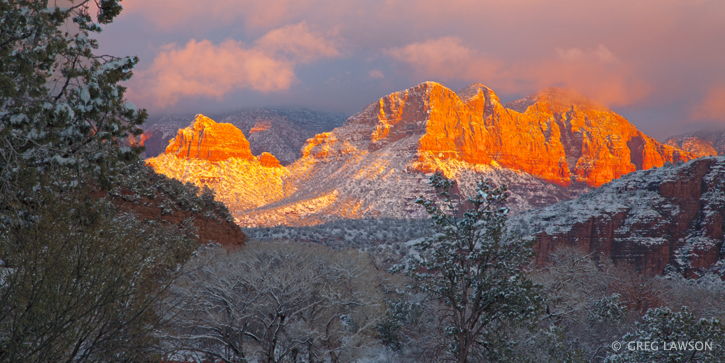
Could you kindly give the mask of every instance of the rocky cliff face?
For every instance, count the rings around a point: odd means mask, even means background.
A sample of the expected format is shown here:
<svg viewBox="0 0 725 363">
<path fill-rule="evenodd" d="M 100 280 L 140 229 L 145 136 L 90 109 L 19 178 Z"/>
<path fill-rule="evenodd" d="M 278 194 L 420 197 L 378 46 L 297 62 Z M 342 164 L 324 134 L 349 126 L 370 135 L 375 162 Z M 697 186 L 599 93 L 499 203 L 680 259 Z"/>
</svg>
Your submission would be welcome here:
<svg viewBox="0 0 725 363">
<path fill-rule="evenodd" d="M 249 147 L 249 143 L 242 132 L 233 125 L 226 123 L 217 123 L 211 119 L 203 115 L 199 114 L 189 127 L 179 130 L 177 135 L 167 147 L 165 153 L 174 155 L 177 157 L 187 159 L 201 159 L 213 162 L 225 160 L 231 158 L 238 158 L 248 160 L 254 159 Z"/>
<path fill-rule="evenodd" d="M 564 186 L 579 182 L 596 187 L 632 171 L 661 166 L 668 162 L 687 161 L 695 156 L 676 148 L 661 144 L 640 132 L 624 118 L 580 95 L 558 89 L 549 89 L 503 106 L 493 90 L 479 84 L 474 84 L 458 92 L 454 92 L 437 83 L 427 82 L 407 90 L 388 95 L 351 118 L 348 123 L 372 128 L 372 133 L 358 135 L 359 139 L 368 141 L 367 149 L 372 151 L 407 137 L 417 137 L 418 167 L 421 171 L 430 171 L 430 166 L 424 162 L 430 158 L 451 159 L 477 165 L 494 163 L 504 167 L 529 173 L 549 182 Z"/>
<path fill-rule="evenodd" d="M 643 272 L 657 274 L 670 270 L 679 272 L 688 277 L 694 277 L 710 271 L 725 277 L 724 221 L 725 217 L 725 157 L 709 157 L 675 165 L 632 173 L 583 195 L 579 198 L 524 213 L 512 220 L 511 230 L 536 237 L 537 262 L 543 264 L 554 250 L 563 246 L 575 246 L 593 254 L 594 258 L 601 256 L 609 257 L 616 263 L 628 264 Z"/>
<path fill-rule="evenodd" d="M 715 131 L 708 130 L 706 131 L 701 131 L 683 134 L 671 137 L 666 140 L 665 144 L 680 148 L 684 150 L 692 153 L 699 157 L 721 155 L 725 155 L 725 130 Z"/>
<path fill-rule="evenodd" d="M 284 180 L 289 174 L 288 170 L 280 165 L 274 155 L 264 152 L 257 158 L 252 155 L 249 144 L 241 130 L 230 124 L 219 123 L 199 114 L 189 127 L 179 130 L 176 138 L 171 141 L 164 155 L 146 159 L 146 164 L 152 167 L 156 172 L 186 183 L 190 183 L 200 188 L 208 187 L 216 192 L 216 198 L 227 206 L 236 216 L 242 211 L 260 207 L 277 200 L 287 195 L 289 188 L 285 187 Z"/>
</svg>

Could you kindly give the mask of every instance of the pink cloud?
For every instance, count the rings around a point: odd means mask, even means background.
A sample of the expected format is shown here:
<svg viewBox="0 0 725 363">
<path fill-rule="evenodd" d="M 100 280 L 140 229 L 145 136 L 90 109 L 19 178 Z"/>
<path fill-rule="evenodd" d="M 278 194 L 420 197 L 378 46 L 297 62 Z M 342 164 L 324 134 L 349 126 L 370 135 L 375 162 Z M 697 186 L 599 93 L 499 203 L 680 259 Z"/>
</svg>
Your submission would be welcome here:
<svg viewBox="0 0 725 363">
<path fill-rule="evenodd" d="M 312 33 L 306 23 L 303 22 L 295 25 L 286 26 L 282 28 L 271 31 L 261 38 L 256 42 L 257 48 L 268 54 L 284 55 L 294 59 L 298 62 L 303 63 L 308 63 L 317 59 L 325 57 L 335 57 L 341 55 L 334 41 L 325 38 L 316 34 Z"/>
<path fill-rule="evenodd" d="M 431 39 L 421 42 L 416 42 L 403 47 L 388 48 L 384 52 L 393 58 L 412 67 L 413 71 L 417 77 L 446 80 L 455 79 L 467 79 L 484 77 L 490 79 L 498 76 L 502 70 L 502 65 L 497 61 L 486 57 L 474 50 L 464 45 L 458 37 L 445 37 L 437 39 Z"/>
<path fill-rule="evenodd" d="M 375 69 L 372 70 L 368 72 L 368 77 L 372 79 L 384 79 L 385 77 L 383 73 L 379 70 Z"/>
<path fill-rule="evenodd" d="M 272 31 L 260 39 L 251 47 L 235 40 L 226 40 L 217 46 L 208 40 L 191 40 L 183 47 L 173 43 L 164 45 L 148 69 L 138 72 L 136 86 L 128 97 L 133 100 L 152 98 L 158 107 L 165 107 L 176 104 L 181 97 L 210 97 L 219 99 L 227 93 L 240 89 L 251 89 L 265 93 L 288 90 L 296 80 L 295 68 L 298 64 L 307 63 L 322 58 L 336 57 L 340 54 L 334 43 L 317 34 L 310 31 L 306 24 L 302 23 Z"/>
<path fill-rule="evenodd" d="M 692 111 L 691 116 L 692 120 L 716 120 L 725 121 L 725 84 L 713 86 L 709 89 L 703 101 Z"/>
<path fill-rule="evenodd" d="M 290 103 L 324 103 L 331 108 L 345 107 L 351 112 L 373 98 L 424 80 L 454 81 L 461 83 L 482 82 L 505 95 L 529 93 L 551 86 L 571 88 L 612 107 L 628 105 L 623 111 L 645 107 L 674 110 L 656 119 L 686 120 L 691 113 L 703 117 L 717 113 L 717 102 L 696 99 L 704 81 L 724 84 L 725 47 L 720 46 L 725 29 L 725 1 L 709 0 L 616 0 L 600 1 L 542 0 L 447 0 L 444 5 L 440 0 L 212 0 L 123 0 L 125 12 L 104 31 L 103 37 L 121 27 L 113 39 L 124 54 L 135 54 L 129 42 L 140 51 L 145 66 L 158 55 L 152 70 L 140 70 L 134 78 L 154 76 L 141 87 L 130 89 L 165 100 L 169 105 L 179 97 L 217 97 L 226 89 L 285 90 L 305 78 L 305 95 L 295 94 L 296 88 L 284 95 Z M 197 39 L 194 49 L 201 50 L 202 39 L 207 39 L 219 55 L 239 54 L 246 64 L 267 65 L 256 74 L 265 74 L 266 84 L 241 71 L 230 80 L 220 76 L 218 87 L 192 71 L 166 70 L 182 62 L 163 58 L 172 48 L 182 54 L 191 38 Z M 323 57 L 347 57 L 329 69 L 313 65 L 299 68 Z M 198 91 L 180 91 L 156 84 L 154 80 L 163 78 L 170 85 L 175 83 Z M 364 93 L 355 80 L 380 79 L 384 81 L 371 83 Z M 125 26 L 143 33 L 148 38 L 131 39 Z M 225 36 L 246 42 L 222 47 Z M 168 49 L 158 46 L 171 42 L 171 36 L 179 44 Z M 685 105 L 701 104 L 696 113 Z M 275 102 L 283 95 L 271 94 L 268 98 Z M 147 49 L 161 49 L 156 55 Z"/>
<path fill-rule="evenodd" d="M 448 80 L 480 81 L 499 91 L 515 93 L 527 93 L 554 86 L 572 89 L 582 93 L 605 105 L 624 105 L 639 101 L 650 93 L 650 87 L 646 82 L 637 78 L 633 69 L 621 64 L 617 56 L 603 45 L 587 50 L 575 48 L 567 49 L 555 48 L 556 57 L 533 59 L 528 61 L 506 62 L 502 59 L 495 59 L 465 45 L 457 37 L 444 37 L 410 44 L 404 47 L 387 49 L 386 53 L 398 61 L 410 66 L 417 78 Z"/>
<path fill-rule="evenodd" d="M 156 26 L 162 29 L 169 30 L 198 25 L 206 27 L 217 25 L 227 25 L 241 20 L 247 29 L 268 29 L 280 26 L 294 19 L 299 13 L 312 6 L 316 0 L 267 0 L 263 1 L 251 0 L 217 0 L 209 1 L 187 0 L 123 0 L 123 6 L 127 13 L 141 13 L 151 19 Z"/>
</svg>

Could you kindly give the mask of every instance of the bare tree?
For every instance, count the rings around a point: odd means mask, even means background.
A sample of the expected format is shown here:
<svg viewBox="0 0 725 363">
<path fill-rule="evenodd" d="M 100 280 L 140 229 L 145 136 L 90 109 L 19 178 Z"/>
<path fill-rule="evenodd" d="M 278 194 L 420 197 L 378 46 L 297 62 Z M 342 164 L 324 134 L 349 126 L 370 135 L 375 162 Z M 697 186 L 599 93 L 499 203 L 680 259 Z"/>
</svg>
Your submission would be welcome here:
<svg viewBox="0 0 725 363">
<path fill-rule="evenodd" d="M 188 266 L 189 272 L 173 286 L 174 303 L 179 309 L 176 326 L 164 333 L 163 338 L 176 355 L 188 360 L 234 362 L 290 362 L 349 361 L 364 352 L 364 348 L 375 343 L 374 328 L 383 311 L 382 294 L 379 290 L 382 274 L 373 269 L 366 254 L 356 251 L 335 252 L 325 247 L 276 242 L 272 243 L 250 243 L 241 250 L 228 254 L 219 248 L 203 251 Z"/>
</svg>

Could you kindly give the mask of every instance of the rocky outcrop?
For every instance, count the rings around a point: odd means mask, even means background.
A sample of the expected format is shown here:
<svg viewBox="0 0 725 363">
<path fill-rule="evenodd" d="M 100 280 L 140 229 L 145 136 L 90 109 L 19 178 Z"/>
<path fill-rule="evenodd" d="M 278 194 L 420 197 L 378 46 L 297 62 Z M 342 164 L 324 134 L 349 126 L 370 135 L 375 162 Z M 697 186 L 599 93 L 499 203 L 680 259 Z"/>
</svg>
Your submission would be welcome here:
<svg viewBox="0 0 725 363">
<path fill-rule="evenodd" d="M 227 206 L 236 216 L 242 211 L 259 207 L 284 197 L 290 189 L 284 187 L 284 179 L 289 173 L 272 154 L 264 152 L 257 158 L 252 155 L 248 143 L 241 130 L 230 124 L 216 122 L 202 115 L 198 115 L 194 122 L 189 127 L 179 130 L 176 138 L 172 140 L 164 155 L 146 159 L 145 163 L 159 173 L 186 183 L 190 183 L 200 188 L 208 187 L 216 193 L 216 198 Z"/>
<path fill-rule="evenodd" d="M 608 257 L 615 262 L 630 265 L 645 273 L 660 274 L 670 271 L 677 271 L 688 277 L 698 276 L 709 271 L 725 277 L 725 251 L 724 247 L 725 197 L 725 157 L 708 157 L 684 163 L 632 173 L 583 195 L 579 198 L 524 213 L 512 220 L 511 231 L 536 237 L 537 264 L 545 264 L 552 252 L 563 246 L 574 246 L 593 254 L 593 258 Z"/>
<path fill-rule="evenodd" d="M 529 173 L 564 187 L 579 182 L 591 186 L 599 186 L 632 171 L 661 166 L 666 163 L 690 160 L 694 155 L 658 142 L 639 131 L 624 118 L 580 95 L 559 89 L 549 89 L 503 106 L 493 90 L 479 84 L 474 84 L 458 92 L 454 92 L 437 83 L 427 82 L 407 90 L 388 95 L 351 118 L 347 124 L 369 129 L 369 135 L 359 134 L 358 138 L 368 140 L 367 150 L 373 151 L 407 137 L 418 137 L 418 169 L 430 172 L 431 166 L 424 162 L 431 157 L 445 160 L 452 159 L 473 164 L 493 164 Z"/>
<path fill-rule="evenodd" d="M 236 126 L 226 123 L 217 123 L 211 119 L 203 115 L 199 114 L 189 127 L 179 130 L 175 139 L 171 141 L 166 149 L 165 153 L 174 155 L 177 157 L 187 159 L 201 159 L 213 162 L 222 161 L 231 158 L 236 158 L 248 160 L 255 159 L 250 150 L 249 143 L 242 132 Z"/>
<path fill-rule="evenodd" d="M 725 130 L 716 131 L 712 130 L 708 130 L 706 131 L 701 131 L 683 134 L 671 137 L 666 140 L 665 144 L 680 148 L 684 150 L 692 153 L 699 157 L 721 155 L 725 155 Z"/>
<path fill-rule="evenodd" d="M 281 166 L 279 161 L 272 154 L 265 152 L 263 152 L 259 157 L 260 164 L 265 167 L 279 167 Z"/>
<path fill-rule="evenodd" d="M 212 117 L 217 122 L 231 124 L 242 131 L 249 143 L 249 148 L 252 154 L 259 157 L 264 151 L 274 155 L 281 165 L 288 165 L 300 158 L 300 150 L 307 139 L 313 137 L 319 133 L 329 131 L 338 126 L 342 125 L 347 116 L 337 113 L 313 111 L 302 108 L 246 108 L 241 110 Z M 178 134 L 177 130 L 182 129 L 189 125 L 189 121 L 197 118 L 193 115 L 152 116 L 143 127 L 144 133 L 136 143 L 141 142 L 146 148 L 146 152 L 141 156 L 145 158 L 154 157 L 163 154 L 170 141 Z"/>
<path fill-rule="evenodd" d="M 427 214 L 412 202 L 418 197 L 432 193 L 427 184 L 427 172 L 438 171 L 457 180 L 464 193 L 472 193 L 478 179 L 484 177 L 507 184 L 511 192 L 510 207 L 517 212 L 570 199 L 595 186 L 601 185 L 632 171 L 689 159 L 694 156 L 677 148 L 660 144 L 640 132 L 620 116 L 579 95 L 556 89 L 548 90 L 503 106 L 493 91 L 477 83 L 456 93 L 437 83 L 426 82 L 410 89 L 386 96 L 352 117 L 342 126 L 309 138 L 299 151 L 300 158 L 291 164 L 279 167 L 270 156 L 247 159 L 231 157 L 225 160 L 185 157 L 190 152 L 195 153 L 194 142 L 207 145 L 194 131 L 195 125 L 181 131 L 166 155 L 146 160 L 158 172 L 183 181 L 212 188 L 242 226 L 308 225 L 343 218 L 424 218 Z M 274 130 L 275 122 L 260 116 L 248 125 L 250 139 Z"/>
</svg>

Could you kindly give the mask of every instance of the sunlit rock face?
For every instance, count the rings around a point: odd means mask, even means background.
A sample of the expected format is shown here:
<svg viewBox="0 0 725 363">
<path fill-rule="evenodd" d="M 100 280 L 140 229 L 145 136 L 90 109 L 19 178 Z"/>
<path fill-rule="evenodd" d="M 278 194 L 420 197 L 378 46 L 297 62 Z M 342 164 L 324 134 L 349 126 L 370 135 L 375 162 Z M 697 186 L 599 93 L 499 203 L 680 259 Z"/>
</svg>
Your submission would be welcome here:
<svg viewBox="0 0 725 363">
<path fill-rule="evenodd" d="M 698 132 L 682 134 L 668 138 L 665 143 L 674 147 L 677 147 L 694 154 L 699 157 L 721 155 L 725 155 L 725 130 L 715 131 L 717 130 L 704 130 Z"/>
<path fill-rule="evenodd" d="M 493 90 L 476 83 L 456 93 L 437 83 L 426 82 L 407 90 L 388 95 L 347 122 L 372 127 L 370 136 L 359 136 L 369 140 L 368 150 L 373 151 L 405 137 L 418 137 L 417 155 L 420 162 L 415 166 L 422 171 L 431 171 L 431 166 L 424 162 L 431 157 L 445 160 L 450 159 L 476 164 L 492 164 L 529 173 L 547 181 L 563 186 L 579 182 L 592 186 L 599 186 L 632 171 L 663 165 L 668 162 L 687 161 L 695 156 L 677 148 L 662 144 L 640 132 L 624 118 L 580 95 L 559 89 L 549 89 L 503 106 Z"/>
<path fill-rule="evenodd" d="M 267 167 L 281 167 L 280 163 L 275 156 L 269 153 L 265 152 L 263 152 L 258 158 L 261 165 Z"/>
<path fill-rule="evenodd" d="M 257 158 L 251 154 L 249 144 L 241 130 L 230 124 L 216 122 L 199 114 L 190 126 L 179 130 L 176 138 L 170 141 L 165 154 L 155 157 L 146 159 L 146 163 L 153 168 L 156 172 L 199 187 L 208 187 L 216 192 L 216 199 L 225 203 L 233 215 L 237 216 L 244 211 L 260 207 L 283 198 L 289 194 L 290 189 L 285 187 L 284 182 L 289 173 L 287 169 L 282 167 L 274 155 L 264 152 Z"/>
<path fill-rule="evenodd" d="M 241 131 L 233 125 L 225 123 L 217 123 L 211 119 L 203 115 L 199 114 L 189 127 L 179 130 L 177 136 L 168 146 L 165 153 L 175 155 L 176 157 L 188 159 L 200 159 L 212 162 L 221 161 L 231 158 L 238 158 L 248 160 L 255 159 L 250 150 L 249 143 Z"/>
</svg>

